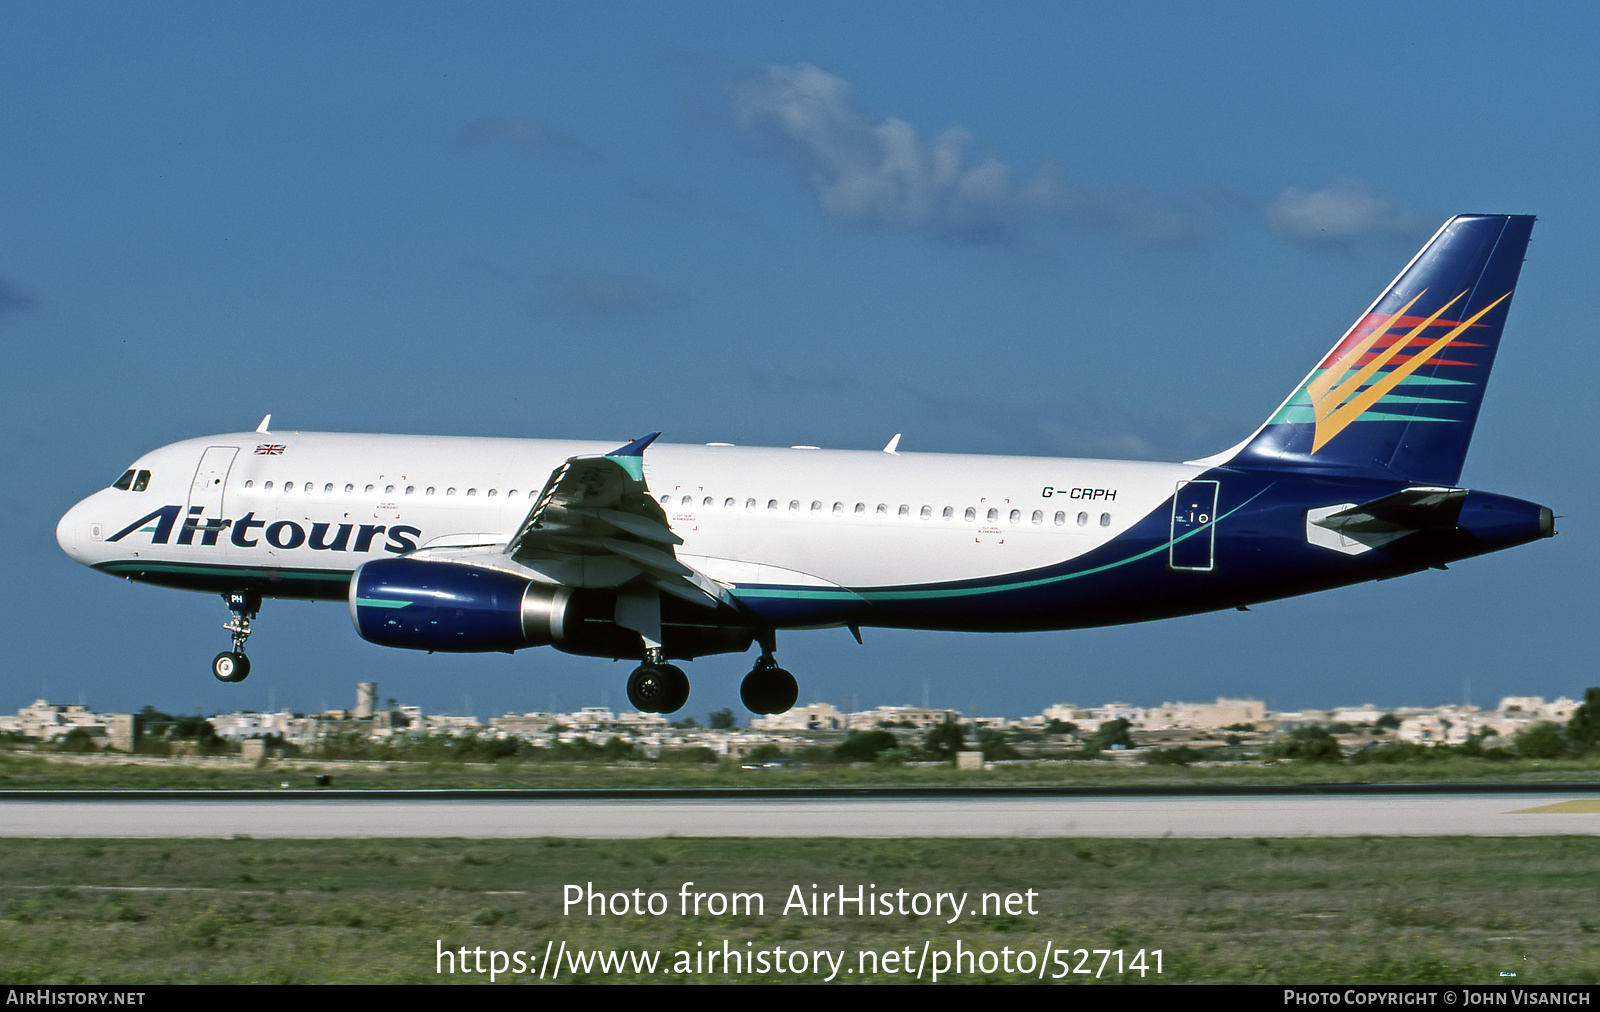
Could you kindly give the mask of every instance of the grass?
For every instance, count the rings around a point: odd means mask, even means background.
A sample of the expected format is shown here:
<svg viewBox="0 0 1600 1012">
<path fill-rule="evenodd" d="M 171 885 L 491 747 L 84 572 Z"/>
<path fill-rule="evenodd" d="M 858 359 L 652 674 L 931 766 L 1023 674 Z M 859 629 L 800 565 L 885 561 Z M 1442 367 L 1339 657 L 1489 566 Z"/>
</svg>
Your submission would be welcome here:
<svg viewBox="0 0 1600 1012">
<path fill-rule="evenodd" d="M 653 972 L 562 972 L 562 981 L 819 981 L 826 973 L 707 972 L 702 954 L 723 951 L 845 952 L 852 970 L 859 950 L 992 952 L 992 973 L 976 962 L 952 981 L 1037 979 L 1016 969 L 1022 953 L 1067 948 L 1069 968 L 1096 968 L 1100 958 L 1072 950 L 1162 951 L 1162 973 L 1143 982 L 1500 984 L 1509 970 L 1519 983 L 1595 984 L 1600 977 L 1600 837 L 1498 839 L 1108 840 L 725 840 L 669 838 L 643 841 L 284 840 L 172 841 L 0 840 L 0 980 L 24 984 L 217 982 L 348 983 L 484 982 L 484 974 L 435 974 L 439 949 L 524 951 L 537 967 L 548 943 L 572 950 L 658 950 L 668 962 Z M 781 912 L 792 890 L 825 893 L 842 885 L 894 891 L 1016 894 L 1014 909 L 958 920 L 911 914 L 823 916 Z M 604 894 L 662 894 L 667 914 L 562 913 L 563 887 L 591 885 Z M 685 881 L 697 892 L 759 892 L 766 901 L 763 915 L 681 916 L 677 904 Z M 880 961 L 874 973 L 839 973 L 838 980 L 906 980 Z M 669 972 L 676 952 L 686 953 L 687 972 Z M 1021 898 L 1030 889 L 1037 914 L 1028 914 Z M 1067 974 L 1067 982 L 1093 982 L 1093 974 Z M 1139 983 L 1132 971 L 1108 979 Z"/>
<path fill-rule="evenodd" d="M 300 788 L 311 787 L 317 774 L 329 774 L 340 789 L 394 789 L 702 787 L 823 787 L 1074 786 L 1310 784 L 1415 782 L 1420 783 L 1593 781 L 1600 777 L 1600 754 L 1583 760 L 1525 760 L 1497 761 L 1464 757 L 1391 765 L 1355 765 L 1293 761 L 1159 767 L 1127 761 L 1070 761 L 1001 763 L 988 770 L 959 771 L 944 765 L 817 765 L 786 769 L 744 770 L 731 762 L 679 765 L 645 763 L 551 762 L 437 763 L 276 761 L 260 768 L 229 759 L 153 759 L 104 754 L 92 756 L 31 755 L 0 751 L 0 790 L 277 789 L 284 783 Z"/>
</svg>

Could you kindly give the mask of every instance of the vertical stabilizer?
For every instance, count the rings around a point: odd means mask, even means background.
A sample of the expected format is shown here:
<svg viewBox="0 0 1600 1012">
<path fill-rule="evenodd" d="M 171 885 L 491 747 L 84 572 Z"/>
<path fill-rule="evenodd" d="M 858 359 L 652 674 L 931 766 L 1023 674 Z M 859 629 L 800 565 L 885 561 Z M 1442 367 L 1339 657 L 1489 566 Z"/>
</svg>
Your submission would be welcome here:
<svg viewBox="0 0 1600 1012">
<path fill-rule="evenodd" d="M 1534 216 L 1460 215 L 1447 222 L 1257 432 L 1226 459 L 1229 466 L 1396 478 L 1452 486 L 1459 478 L 1531 232 Z"/>
</svg>

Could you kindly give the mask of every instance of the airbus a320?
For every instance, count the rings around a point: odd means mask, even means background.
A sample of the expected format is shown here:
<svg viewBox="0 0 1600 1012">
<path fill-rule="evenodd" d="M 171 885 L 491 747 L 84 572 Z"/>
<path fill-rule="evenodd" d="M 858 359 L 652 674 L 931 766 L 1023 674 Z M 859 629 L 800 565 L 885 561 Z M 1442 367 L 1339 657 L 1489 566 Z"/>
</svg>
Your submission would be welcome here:
<svg viewBox="0 0 1600 1012">
<path fill-rule="evenodd" d="M 826 627 L 996 631 L 1059 630 L 1141 621 L 1229 608 L 1415 572 L 1554 535 L 1549 507 L 1457 485 L 1529 240 L 1532 216 L 1462 215 L 1447 221 L 1266 421 L 1233 449 L 1186 463 L 898 453 L 898 437 L 880 452 L 655 444 L 656 433 L 626 443 L 284 432 L 269 428 L 186 440 L 151 451 L 60 519 L 56 538 L 69 556 L 109 576 L 222 595 L 231 611 L 231 648 L 215 656 L 214 677 L 236 683 L 250 672 L 245 646 L 263 599 L 347 600 L 357 633 L 376 644 L 430 651 L 511 651 L 539 644 L 578 654 L 640 661 L 626 683 L 630 702 L 641 711 L 672 713 L 687 703 L 690 682 L 675 661 L 760 647 L 740 694 L 753 713 L 783 712 L 797 700 L 797 682 L 775 659 L 777 632 Z"/>
</svg>

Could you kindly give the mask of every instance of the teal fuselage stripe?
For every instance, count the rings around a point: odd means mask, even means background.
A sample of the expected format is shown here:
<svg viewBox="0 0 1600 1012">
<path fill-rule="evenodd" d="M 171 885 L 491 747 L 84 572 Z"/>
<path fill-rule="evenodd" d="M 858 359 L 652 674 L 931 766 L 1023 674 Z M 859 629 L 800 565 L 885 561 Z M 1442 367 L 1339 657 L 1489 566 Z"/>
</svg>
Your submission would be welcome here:
<svg viewBox="0 0 1600 1012">
<path fill-rule="evenodd" d="M 1069 581 L 1120 568 L 1169 550 L 1175 544 L 1209 531 L 1270 490 L 1276 482 L 1270 484 L 1206 525 L 1127 557 L 1078 571 L 981 587 L 890 590 L 872 590 L 735 587 L 729 592 L 736 598 L 830 601 L 911 601 L 983 596 L 1017 591 Z M 108 573 L 156 573 L 275 581 L 297 579 L 327 582 L 349 582 L 351 571 L 221 566 L 204 564 L 118 561 L 96 567 Z M 409 602 L 358 597 L 357 604 L 366 607 L 393 609 L 406 607 Z"/>
<path fill-rule="evenodd" d="M 748 590 L 735 588 L 734 596 L 810 600 L 840 600 L 863 599 L 871 601 L 925 600 L 1004 593 L 1063 582 L 1119 568 L 1168 550 L 1177 543 L 1208 531 L 1264 494 L 1276 483 L 1271 483 L 1208 525 L 1202 526 L 1177 538 L 1171 538 L 1147 550 L 1116 561 L 1074 572 L 978 588 L 927 589 L 913 590 L 796 590 L 777 588 Z"/>
</svg>

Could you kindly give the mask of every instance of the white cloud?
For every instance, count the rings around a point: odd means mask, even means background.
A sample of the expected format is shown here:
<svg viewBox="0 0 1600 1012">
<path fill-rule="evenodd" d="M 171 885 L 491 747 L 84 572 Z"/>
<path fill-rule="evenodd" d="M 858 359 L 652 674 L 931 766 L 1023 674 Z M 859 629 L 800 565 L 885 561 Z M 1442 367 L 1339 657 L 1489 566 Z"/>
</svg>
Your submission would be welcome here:
<svg viewBox="0 0 1600 1012">
<path fill-rule="evenodd" d="M 1336 177 L 1333 182 L 1319 190 L 1286 189 L 1265 206 L 1264 213 L 1270 228 L 1282 238 L 1302 244 L 1325 246 L 1346 244 L 1368 236 L 1414 237 L 1428 228 L 1429 222 L 1417 214 L 1401 208 L 1365 184 L 1346 177 Z"/>
<path fill-rule="evenodd" d="M 1102 228 L 1145 242 L 1180 242 L 1194 239 L 1205 229 L 1193 215 L 1129 187 L 1093 191 L 1070 180 L 1059 170 L 1046 166 L 1029 179 L 1019 179 L 1007 164 L 989 153 L 976 153 L 973 134 L 956 125 L 925 139 L 911 123 L 892 117 L 876 118 L 858 105 L 847 81 L 807 64 L 792 67 L 770 66 L 764 76 L 736 88 L 734 102 L 741 127 L 773 137 L 802 171 L 821 209 L 832 218 L 851 223 L 928 232 L 946 238 L 988 242 L 1014 238 L 1018 228 L 1034 221 Z"/>
</svg>

